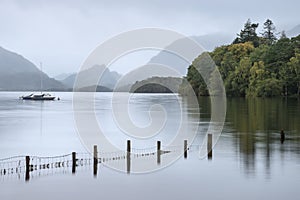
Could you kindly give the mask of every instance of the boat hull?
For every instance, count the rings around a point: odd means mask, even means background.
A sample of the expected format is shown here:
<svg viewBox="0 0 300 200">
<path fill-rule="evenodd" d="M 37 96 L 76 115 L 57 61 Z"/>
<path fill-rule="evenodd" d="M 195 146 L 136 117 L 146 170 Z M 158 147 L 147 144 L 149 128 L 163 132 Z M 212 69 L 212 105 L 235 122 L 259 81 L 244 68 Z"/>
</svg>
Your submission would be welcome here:
<svg viewBox="0 0 300 200">
<path fill-rule="evenodd" d="M 40 95 L 36 95 L 30 94 L 32 95 L 24 96 L 20 97 L 20 99 L 25 100 L 33 100 L 38 101 L 51 100 L 55 100 L 56 97 L 49 95 L 42 94 Z"/>
<path fill-rule="evenodd" d="M 55 100 L 55 97 L 40 97 L 42 98 L 38 97 L 21 97 L 22 100 L 33 100 L 37 101 L 50 100 Z"/>
</svg>

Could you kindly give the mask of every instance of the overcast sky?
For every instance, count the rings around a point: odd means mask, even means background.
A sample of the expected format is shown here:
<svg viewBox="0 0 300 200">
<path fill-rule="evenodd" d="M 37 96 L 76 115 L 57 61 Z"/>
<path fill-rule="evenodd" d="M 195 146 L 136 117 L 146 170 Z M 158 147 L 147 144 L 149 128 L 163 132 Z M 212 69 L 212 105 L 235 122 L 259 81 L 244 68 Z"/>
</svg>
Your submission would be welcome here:
<svg viewBox="0 0 300 200">
<path fill-rule="evenodd" d="M 0 0 L 0 46 L 20 54 L 36 64 L 42 61 L 44 66 L 44 71 L 51 76 L 66 72 L 76 72 L 84 60 L 95 47 L 107 39 L 119 33 L 137 28 L 150 27 L 167 28 L 188 35 L 202 35 L 216 33 L 230 34 L 234 35 L 239 32 L 245 22 L 249 17 L 254 22 L 262 23 L 268 18 L 272 19 L 278 30 L 289 30 L 300 23 L 300 16 L 299 12 L 300 0 L 270 1 L 256 0 L 247 1 L 237 0 L 226 0 L 222 1 L 212 0 L 205 1 L 199 0 L 187 0 L 183 1 L 167 0 L 132 0 L 83 0 L 79 1 L 73 0 Z"/>
</svg>

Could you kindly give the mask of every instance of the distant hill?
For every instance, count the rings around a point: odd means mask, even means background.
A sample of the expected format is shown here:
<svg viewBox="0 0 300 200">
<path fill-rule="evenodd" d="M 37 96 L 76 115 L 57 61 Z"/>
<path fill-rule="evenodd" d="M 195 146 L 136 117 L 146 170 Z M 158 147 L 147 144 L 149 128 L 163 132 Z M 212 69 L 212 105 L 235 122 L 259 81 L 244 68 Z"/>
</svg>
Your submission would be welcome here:
<svg viewBox="0 0 300 200">
<path fill-rule="evenodd" d="M 95 89 L 95 86 L 89 86 L 77 89 L 76 91 L 79 92 L 96 92 L 94 91 L 99 92 L 112 92 L 112 89 L 102 86 L 97 85 Z"/>
<path fill-rule="evenodd" d="M 233 34 L 216 33 L 212 33 L 212 34 L 203 35 L 199 36 L 191 36 L 192 40 L 193 39 L 197 42 L 207 51 L 213 51 L 215 48 L 225 44 L 231 44 L 234 39 L 235 38 L 231 35 Z"/>
<path fill-rule="evenodd" d="M 138 81 L 134 84 L 132 86 L 130 90 L 131 93 L 170 93 L 175 92 L 173 93 L 178 93 L 179 87 L 181 84 L 183 79 L 182 78 L 172 77 L 153 77 L 145 80 L 139 81 Z"/>
<path fill-rule="evenodd" d="M 58 75 L 57 75 L 53 77 L 54 79 L 60 81 L 65 79 L 74 73 L 63 73 Z"/>
<path fill-rule="evenodd" d="M 103 65 L 94 65 L 94 66 L 84 71 L 80 72 L 81 77 L 80 88 L 84 88 L 89 87 L 93 85 L 95 85 L 94 80 L 98 80 L 98 79 L 102 73 L 103 73 L 102 77 L 98 83 L 98 85 L 100 85 L 111 90 L 113 89 L 116 83 L 121 76 L 121 75 L 116 72 L 112 71 L 111 71 Z M 61 81 L 65 86 L 69 88 L 73 88 L 76 78 L 77 74 L 75 73 L 70 75 Z"/>
<path fill-rule="evenodd" d="M 300 24 L 296 26 L 290 30 L 286 32 L 286 35 L 289 37 L 295 37 L 299 35 L 300 33 Z"/>
<path fill-rule="evenodd" d="M 31 62 L 20 55 L 0 47 L 0 90 L 40 90 L 41 73 L 42 73 L 43 85 L 43 90 L 72 90 L 77 74 L 61 74 L 55 77 L 54 79 L 43 73 Z M 110 70 L 102 65 L 96 65 L 80 73 L 81 73 L 81 79 L 80 88 L 84 88 L 93 86 L 101 73 L 103 72 L 103 76 L 97 85 L 110 89 L 114 89 L 115 86 L 121 75 L 116 72 Z M 138 70 L 127 77 L 121 82 L 117 91 L 128 91 L 131 86 L 137 81 L 144 80 L 152 76 L 158 76 L 162 77 L 173 76 L 175 75 L 168 72 L 162 72 L 161 74 L 159 70 L 152 70 L 154 66 L 149 66 L 148 68 L 144 68 L 142 73 Z M 185 76 L 189 63 L 171 54 L 164 51 L 162 51 L 151 59 L 149 63 L 157 63 L 172 67 L 179 72 L 178 77 Z M 196 36 L 191 37 L 206 49 L 211 50 L 215 47 L 225 43 L 229 43 L 234 39 L 226 35 L 220 34 L 210 34 L 212 35 Z M 177 40 L 172 45 L 180 44 L 181 40 Z"/>
<path fill-rule="evenodd" d="M 43 81 L 43 90 L 64 90 L 65 88 L 63 84 L 53 78 L 49 78 L 46 74 L 42 72 L 32 63 L 28 60 L 22 56 L 16 53 L 12 52 L 0 47 L 0 90 L 10 91 L 23 90 L 21 91 L 28 90 L 33 91 L 40 90 L 41 86 L 41 76 Z"/>
<path fill-rule="evenodd" d="M 172 93 L 172 91 L 168 88 L 160 84 L 154 83 L 146 83 L 146 84 L 142 86 L 137 88 L 133 91 L 131 92 L 136 93 Z"/>
<path fill-rule="evenodd" d="M 68 88 L 73 88 L 73 87 L 76 77 L 76 75 L 78 74 L 75 73 L 71 74 L 63 79 L 59 81 L 61 82 Z"/>
<path fill-rule="evenodd" d="M 182 77 L 183 76 L 186 75 L 188 66 L 191 65 L 186 61 L 182 59 L 182 58 L 175 55 L 166 51 L 160 51 L 157 55 L 152 58 L 151 59 L 148 63 L 156 63 L 171 67 L 173 69 L 180 73 Z M 225 35 L 220 33 L 216 33 L 214 34 L 199 36 L 191 36 L 190 38 L 197 42 L 197 43 L 203 47 L 203 51 L 211 51 L 218 46 L 226 44 L 229 44 L 235 39 L 231 37 L 233 36 Z M 185 42 L 185 38 L 173 42 L 166 48 L 177 46 L 184 46 Z M 199 54 L 201 53 L 200 51 Z"/>
<path fill-rule="evenodd" d="M 152 57 L 146 65 L 131 71 L 130 73 L 126 74 L 126 77 L 122 77 L 119 81 L 118 86 L 115 90 L 116 91 L 128 92 L 133 84 L 139 81 L 145 80 L 151 77 L 181 77 L 186 75 L 187 69 L 190 64 L 181 58 L 171 53 L 164 51 L 160 51 L 157 55 Z M 212 50 L 216 47 L 225 44 L 230 44 L 234 39 L 233 37 L 225 34 L 219 33 L 214 34 L 198 36 L 193 36 L 189 37 L 198 42 L 202 46 L 204 51 L 208 50 Z M 171 47 L 174 45 L 181 45 L 184 41 L 184 39 L 180 39 L 175 41 L 165 48 Z M 170 68 L 176 70 L 173 72 L 165 68 L 158 66 L 159 65 L 164 65 Z"/>
</svg>

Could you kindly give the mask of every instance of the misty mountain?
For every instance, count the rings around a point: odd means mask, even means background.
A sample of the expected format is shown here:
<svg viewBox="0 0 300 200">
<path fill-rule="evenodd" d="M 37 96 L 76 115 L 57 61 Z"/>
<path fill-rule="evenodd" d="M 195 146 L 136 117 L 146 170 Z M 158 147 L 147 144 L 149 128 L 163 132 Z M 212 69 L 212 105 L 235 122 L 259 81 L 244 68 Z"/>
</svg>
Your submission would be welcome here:
<svg viewBox="0 0 300 200">
<path fill-rule="evenodd" d="M 61 80 L 59 81 L 62 83 L 68 88 L 73 88 L 73 87 L 76 77 L 77 74 L 75 73 L 73 73 Z"/>
<path fill-rule="evenodd" d="M 16 53 L 12 52 L 0 47 L 0 90 L 36 90 L 41 90 L 41 77 L 43 84 L 43 90 L 63 90 L 64 88 L 63 84 L 59 82 L 52 78 L 49 78 L 46 74 L 42 72 L 32 63 L 28 60 L 22 56 Z"/>
<path fill-rule="evenodd" d="M 193 39 L 201 45 L 205 50 L 206 51 L 212 51 L 217 47 L 228 44 L 232 43 L 236 36 L 237 35 L 218 33 L 213 33 L 215 34 L 211 34 L 199 36 L 191 36 L 192 40 Z"/>
<path fill-rule="evenodd" d="M 57 75 L 53 77 L 54 79 L 60 81 L 65 79 L 74 73 L 63 73 L 58 75 Z"/>
<path fill-rule="evenodd" d="M 299 35 L 300 33 L 300 24 L 296 26 L 290 30 L 286 32 L 286 35 L 289 37 L 295 37 Z"/>
<path fill-rule="evenodd" d="M 4 49 L 0 47 L 0 90 L 40 90 L 41 80 L 41 76 L 43 81 L 43 90 L 64 90 L 68 88 L 73 88 L 73 87 L 77 74 L 62 74 L 55 77 L 56 79 L 51 78 L 47 75 L 39 70 L 34 64 L 20 55 L 17 54 Z M 159 76 L 163 77 L 174 76 L 180 77 L 186 75 L 187 68 L 190 64 L 176 56 L 165 51 L 161 51 L 148 62 L 151 63 L 157 63 L 169 66 L 177 71 L 180 74 L 170 74 L 170 72 L 155 68 L 156 66 L 147 66 L 147 68 L 136 70 L 120 82 L 119 89 L 128 91 L 132 85 L 137 81 L 144 80 L 153 76 Z M 121 75 L 116 72 L 110 70 L 102 65 L 96 65 L 80 73 L 81 80 L 80 84 L 80 88 L 86 88 L 95 85 L 95 80 L 97 81 L 101 73 L 103 73 L 102 77 L 97 85 L 99 86 L 103 86 L 103 90 L 112 89 L 114 88 Z M 211 50 L 220 45 L 232 42 L 233 38 L 223 34 L 211 34 L 213 35 L 195 36 L 191 37 L 206 49 Z M 179 45 L 183 40 L 179 40 L 169 45 Z"/>
<path fill-rule="evenodd" d="M 180 76 L 182 76 L 186 75 L 188 66 L 191 65 L 186 61 L 184 60 L 180 57 L 166 51 L 161 51 L 148 62 L 151 63 L 156 63 L 168 66 L 173 69 L 179 72 Z M 235 39 L 231 36 L 227 35 L 221 34 L 214 34 L 199 36 L 191 36 L 190 38 L 196 41 L 199 45 L 203 47 L 203 51 L 211 51 L 218 46 L 220 46 L 225 44 L 229 44 Z M 178 46 L 184 46 L 185 39 L 184 38 L 176 41 L 169 45 L 167 48 Z M 199 52 L 200 56 L 201 52 Z"/>
<path fill-rule="evenodd" d="M 130 91 L 130 89 L 136 82 L 148 79 L 152 77 L 180 77 L 185 76 L 187 72 L 187 68 L 188 68 L 190 64 L 181 58 L 173 54 L 166 51 L 160 51 L 157 55 L 151 58 L 147 65 L 141 67 L 131 71 L 131 72 L 121 79 L 119 81 L 118 86 L 114 91 L 124 91 L 122 92 Z M 234 39 L 232 36 L 223 34 L 214 34 L 199 36 L 190 37 L 203 47 L 203 51 L 210 51 L 219 46 L 226 44 L 230 44 Z M 179 46 L 185 42 L 184 39 L 180 39 L 165 47 L 169 48 L 173 46 Z M 166 68 L 156 65 L 158 64 L 167 66 L 176 71 L 177 72 L 173 72 Z"/>
<path fill-rule="evenodd" d="M 94 66 L 90 68 L 79 73 L 80 77 L 80 88 L 84 88 L 89 87 L 95 85 L 95 81 L 99 79 L 101 74 L 102 74 L 101 78 L 98 83 L 97 85 L 99 86 L 103 86 L 105 88 L 113 89 L 118 80 L 121 76 L 121 75 L 116 72 L 112 71 L 111 71 L 103 65 L 94 65 Z M 74 73 L 69 76 L 63 80 L 60 81 L 65 85 L 65 86 L 69 88 L 73 88 L 76 78 L 78 74 Z"/>
</svg>

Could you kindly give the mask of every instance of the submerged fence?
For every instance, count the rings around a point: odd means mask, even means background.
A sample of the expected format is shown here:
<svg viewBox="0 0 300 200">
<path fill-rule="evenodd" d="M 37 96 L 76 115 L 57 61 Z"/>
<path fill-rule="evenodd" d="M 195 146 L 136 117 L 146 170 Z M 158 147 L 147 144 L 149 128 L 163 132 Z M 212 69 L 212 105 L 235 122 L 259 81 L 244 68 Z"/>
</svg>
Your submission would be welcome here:
<svg viewBox="0 0 300 200">
<path fill-rule="evenodd" d="M 73 152 L 69 154 L 58 156 L 49 157 L 29 156 L 18 156 L 2 159 L 0 159 L 0 181 L 10 179 L 18 179 L 28 181 L 36 177 L 58 174 L 76 173 L 76 171 L 81 169 L 85 170 L 93 170 L 93 174 L 96 176 L 98 172 L 98 165 L 113 162 L 126 161 L 126 165 L 127 173 L 130 173 L 131 169 L 131 162 L 136 159 L 155 158 L 158 165 L 160 164 L 162 159 L 161 157 L 166 154 L 183 153 L 184 158 L 187 158 L 188 151 L 197 151 L 200 145 L 194 145 L 188 146 L 187 140 L 184 140 L 183 145 L 173 146 L 162 146 L 160 141 L 157 141 L 157 147 L 139 149 L 131 147 L 131 141 L 128 139 L 126 151 L 108 152 L 98 152 L 97 146 L 94 146 L 93 154 L 87 153 L 79 153 Z M 212 137 L 209 136 L 207 142 L 208 154 L 208 158 L 212 159 L 212 151 L 211 147 L 212 141 Z"/>
</svg>

